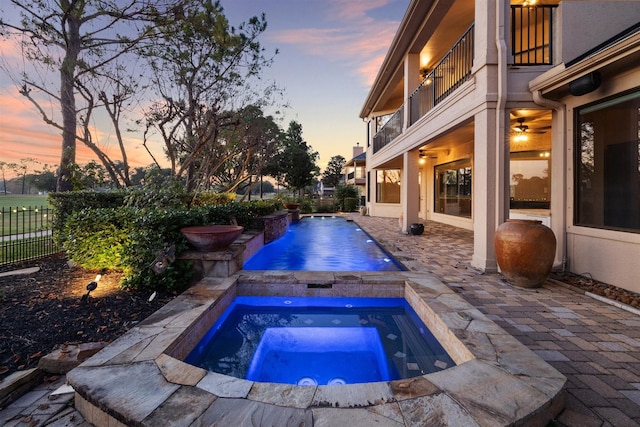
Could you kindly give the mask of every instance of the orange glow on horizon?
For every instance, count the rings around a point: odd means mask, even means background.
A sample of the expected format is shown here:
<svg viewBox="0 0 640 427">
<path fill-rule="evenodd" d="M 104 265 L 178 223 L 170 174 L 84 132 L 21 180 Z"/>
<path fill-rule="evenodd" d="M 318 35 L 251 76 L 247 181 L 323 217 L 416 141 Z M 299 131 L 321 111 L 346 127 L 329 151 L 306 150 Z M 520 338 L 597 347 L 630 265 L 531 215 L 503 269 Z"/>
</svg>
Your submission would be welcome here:
<svg viewBox="0 0 640 427">
<path fill-rule="evenodd" d="M 50 166 L 59 165 L 61 154 L 61 132 L 52 126 L 47 125 L 27 101 L 17 97 L 5 96 L 0 95 L 0 103 L 3 113 L 0 113 L 0 162 L 19 164 L 21 160 L 29 158 Z M 128 142 L 127 160 L 132 167 L 147 166 L 153 161 L 141 146 L 141 142 L 131 138 Z M 76 163 L 83 165 L 93 160 L 100 164 L 100 161 L 93 151 L 79 141 L 76 147 Z M 101 148 L 115 161 L 121 159 L 118 148 L 117 143 L 111 142 Z M 110 137 L 94 129 L 96 139 Z M 11 110 L 11 115 L 3 112 Z"/>
</svg>

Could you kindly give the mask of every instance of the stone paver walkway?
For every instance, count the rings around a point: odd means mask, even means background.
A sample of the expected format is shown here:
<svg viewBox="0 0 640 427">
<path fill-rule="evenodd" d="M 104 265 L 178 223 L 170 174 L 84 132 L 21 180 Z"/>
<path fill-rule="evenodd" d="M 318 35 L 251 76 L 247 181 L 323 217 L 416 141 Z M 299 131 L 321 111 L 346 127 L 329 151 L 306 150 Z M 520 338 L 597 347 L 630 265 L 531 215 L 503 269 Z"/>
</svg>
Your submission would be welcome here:
<svg viewBox="0 0 640 427">
<path fill-rule="evenodd" d="M 503 281 L 499 274 L 482 274 L 469 266 L 472 253 L 472 232 L 436 223 L 426 222 L 424 235 L 413 236 L 400 233 L 397 219 L 353 215 L 349 215 L 398 259 L 416 259 L 428 270 L 567 377 L 566 408 L 556 421 L 557 425 L 582 427 L 599 426 L 640 426 L 640 315 L 591 298 L 575 291 L 551 282 L 538 289 L 526 289 L 516 288 Z M 50 391 L 54 388 L 50 385 L 34 390 L 0 412 L 0 425 L 62 426 L 87 425 L 71 407 L 50 417 L 40 414 L 50 409 L 45 407 L 48 403 L 65 403 L 49 399 Z M 33 422 L 25 424 L 24 419 Z"/>
<path fill-rule="evenodd" d="M 550 282 L 538 289 L 524 289 L 511 286 L 497 274 L 482 274 L 470 267 L 473 239 L 472 232 L 432 222 L 425 222 L 425 233 L 419 237 L 400 233 L 397 219 L 352 216 L 373 237 L 389 250 L 397 249 L 392 255 L 400 257 L 404 254 L 419 261 L 441 280 L 559 371 L 567 377 L 567 397 L 565 410 L 557 420 L 559 425 L 582 427 L 601 426 L 640 426 L 640 316 Z"/>
</svg>

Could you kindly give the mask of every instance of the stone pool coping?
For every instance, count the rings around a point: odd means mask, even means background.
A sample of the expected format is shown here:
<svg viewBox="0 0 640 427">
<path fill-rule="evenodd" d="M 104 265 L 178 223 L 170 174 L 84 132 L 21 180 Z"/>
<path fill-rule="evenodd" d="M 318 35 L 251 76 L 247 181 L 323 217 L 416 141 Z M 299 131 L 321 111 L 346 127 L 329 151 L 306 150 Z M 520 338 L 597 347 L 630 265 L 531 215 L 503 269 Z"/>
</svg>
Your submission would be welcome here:
<svg viewBox="0 0 640 427">
<path fill-rule="evenodd" d="M 75 406 L 87 421 L 99 427 L 132 426 L 251 425 L 335 425 L 368 426 L 374 423 L 387 426 L 440 425 L 490 426 L 509 425 L 545 425 L 563 409 L 565 377 L 432 275 L 420 272 L 362 273 L 267 271 L 242 271 L 229 278 L 205 278 L 68 374 L 68 382 L 76 391 Z M 442 371 L 404 380 L 334 386 L 302 386 L 253 382 L 210 372 L 180 361 L 236 295 L 384 296 L 389 297 L 404 296 L 458 364 Z"/>
</svg>

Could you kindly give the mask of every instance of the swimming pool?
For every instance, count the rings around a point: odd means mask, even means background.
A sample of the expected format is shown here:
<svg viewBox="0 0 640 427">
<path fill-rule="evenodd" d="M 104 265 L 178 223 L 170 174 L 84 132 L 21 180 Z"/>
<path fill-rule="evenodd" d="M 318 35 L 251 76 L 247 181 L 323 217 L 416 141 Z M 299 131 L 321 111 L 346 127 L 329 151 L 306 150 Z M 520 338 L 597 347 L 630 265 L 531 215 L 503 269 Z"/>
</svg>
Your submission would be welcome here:
<svg viewBox="0 0 640 427">
<path fill-rule="evenodd" d="M 291 223 L 285 235 L 278 239 L 265 245 L 244 263 L 243 270 L 294 270 L 317 271 L 404 271 L 402 265 L 397 262 L 386 252 L 365 232 L 354 223 L 338 217 L 321 217 L 304 217 L 299 221 Z"/>
<path fill-rule="evenodd" d="M 336 385 L 404 379 L 439 371 L 454 366 L 454 362 L 404 298 L 276 297 L 256 297 L 238 296 L 186 358 L 185 362 L 218 373 L 259 382 L 268 382 L 303 385 Z"/>
</svg>

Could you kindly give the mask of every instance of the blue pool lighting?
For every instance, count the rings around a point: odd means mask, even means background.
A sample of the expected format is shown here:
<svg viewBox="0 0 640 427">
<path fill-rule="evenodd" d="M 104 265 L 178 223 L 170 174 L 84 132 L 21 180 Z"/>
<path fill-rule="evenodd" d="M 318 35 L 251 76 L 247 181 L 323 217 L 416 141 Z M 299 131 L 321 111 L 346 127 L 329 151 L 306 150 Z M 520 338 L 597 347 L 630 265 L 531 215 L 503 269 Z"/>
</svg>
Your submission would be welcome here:
<svg viewBox="0 0 640 427">
<path fill-rule="evenodd" d="M 304 217 L 299 221 L 291 223 L 286 233 L 280 238 L 265 245 L 243 264 L 243 270 L 295 270 L 318 271 L 404 271 L 404 267 L 396 261 L 368 235 L 353 222 L 337 217 L 321 217 Z"/>
<path fill-rule="evenodd" d="M 276 382 L 303 385 L 330 385 L 383 381 L 391 380 L 383 347 L 377 329 L 369 327 L 271 327 L 265 330 L 255 352 L 248 369 L 246 379 L 259 382 Z"/>
<path fill-rule="evenodd" d="M 237 296 L 186 358 L 185 362 L 218 373 L 259 382 L 270 382 L 303 385 L 335 385 L 394 380 L 422 375 L 455 366 L 454 362 L 404 298 L 326 297 L 259 297 Z"/>
</svg>

